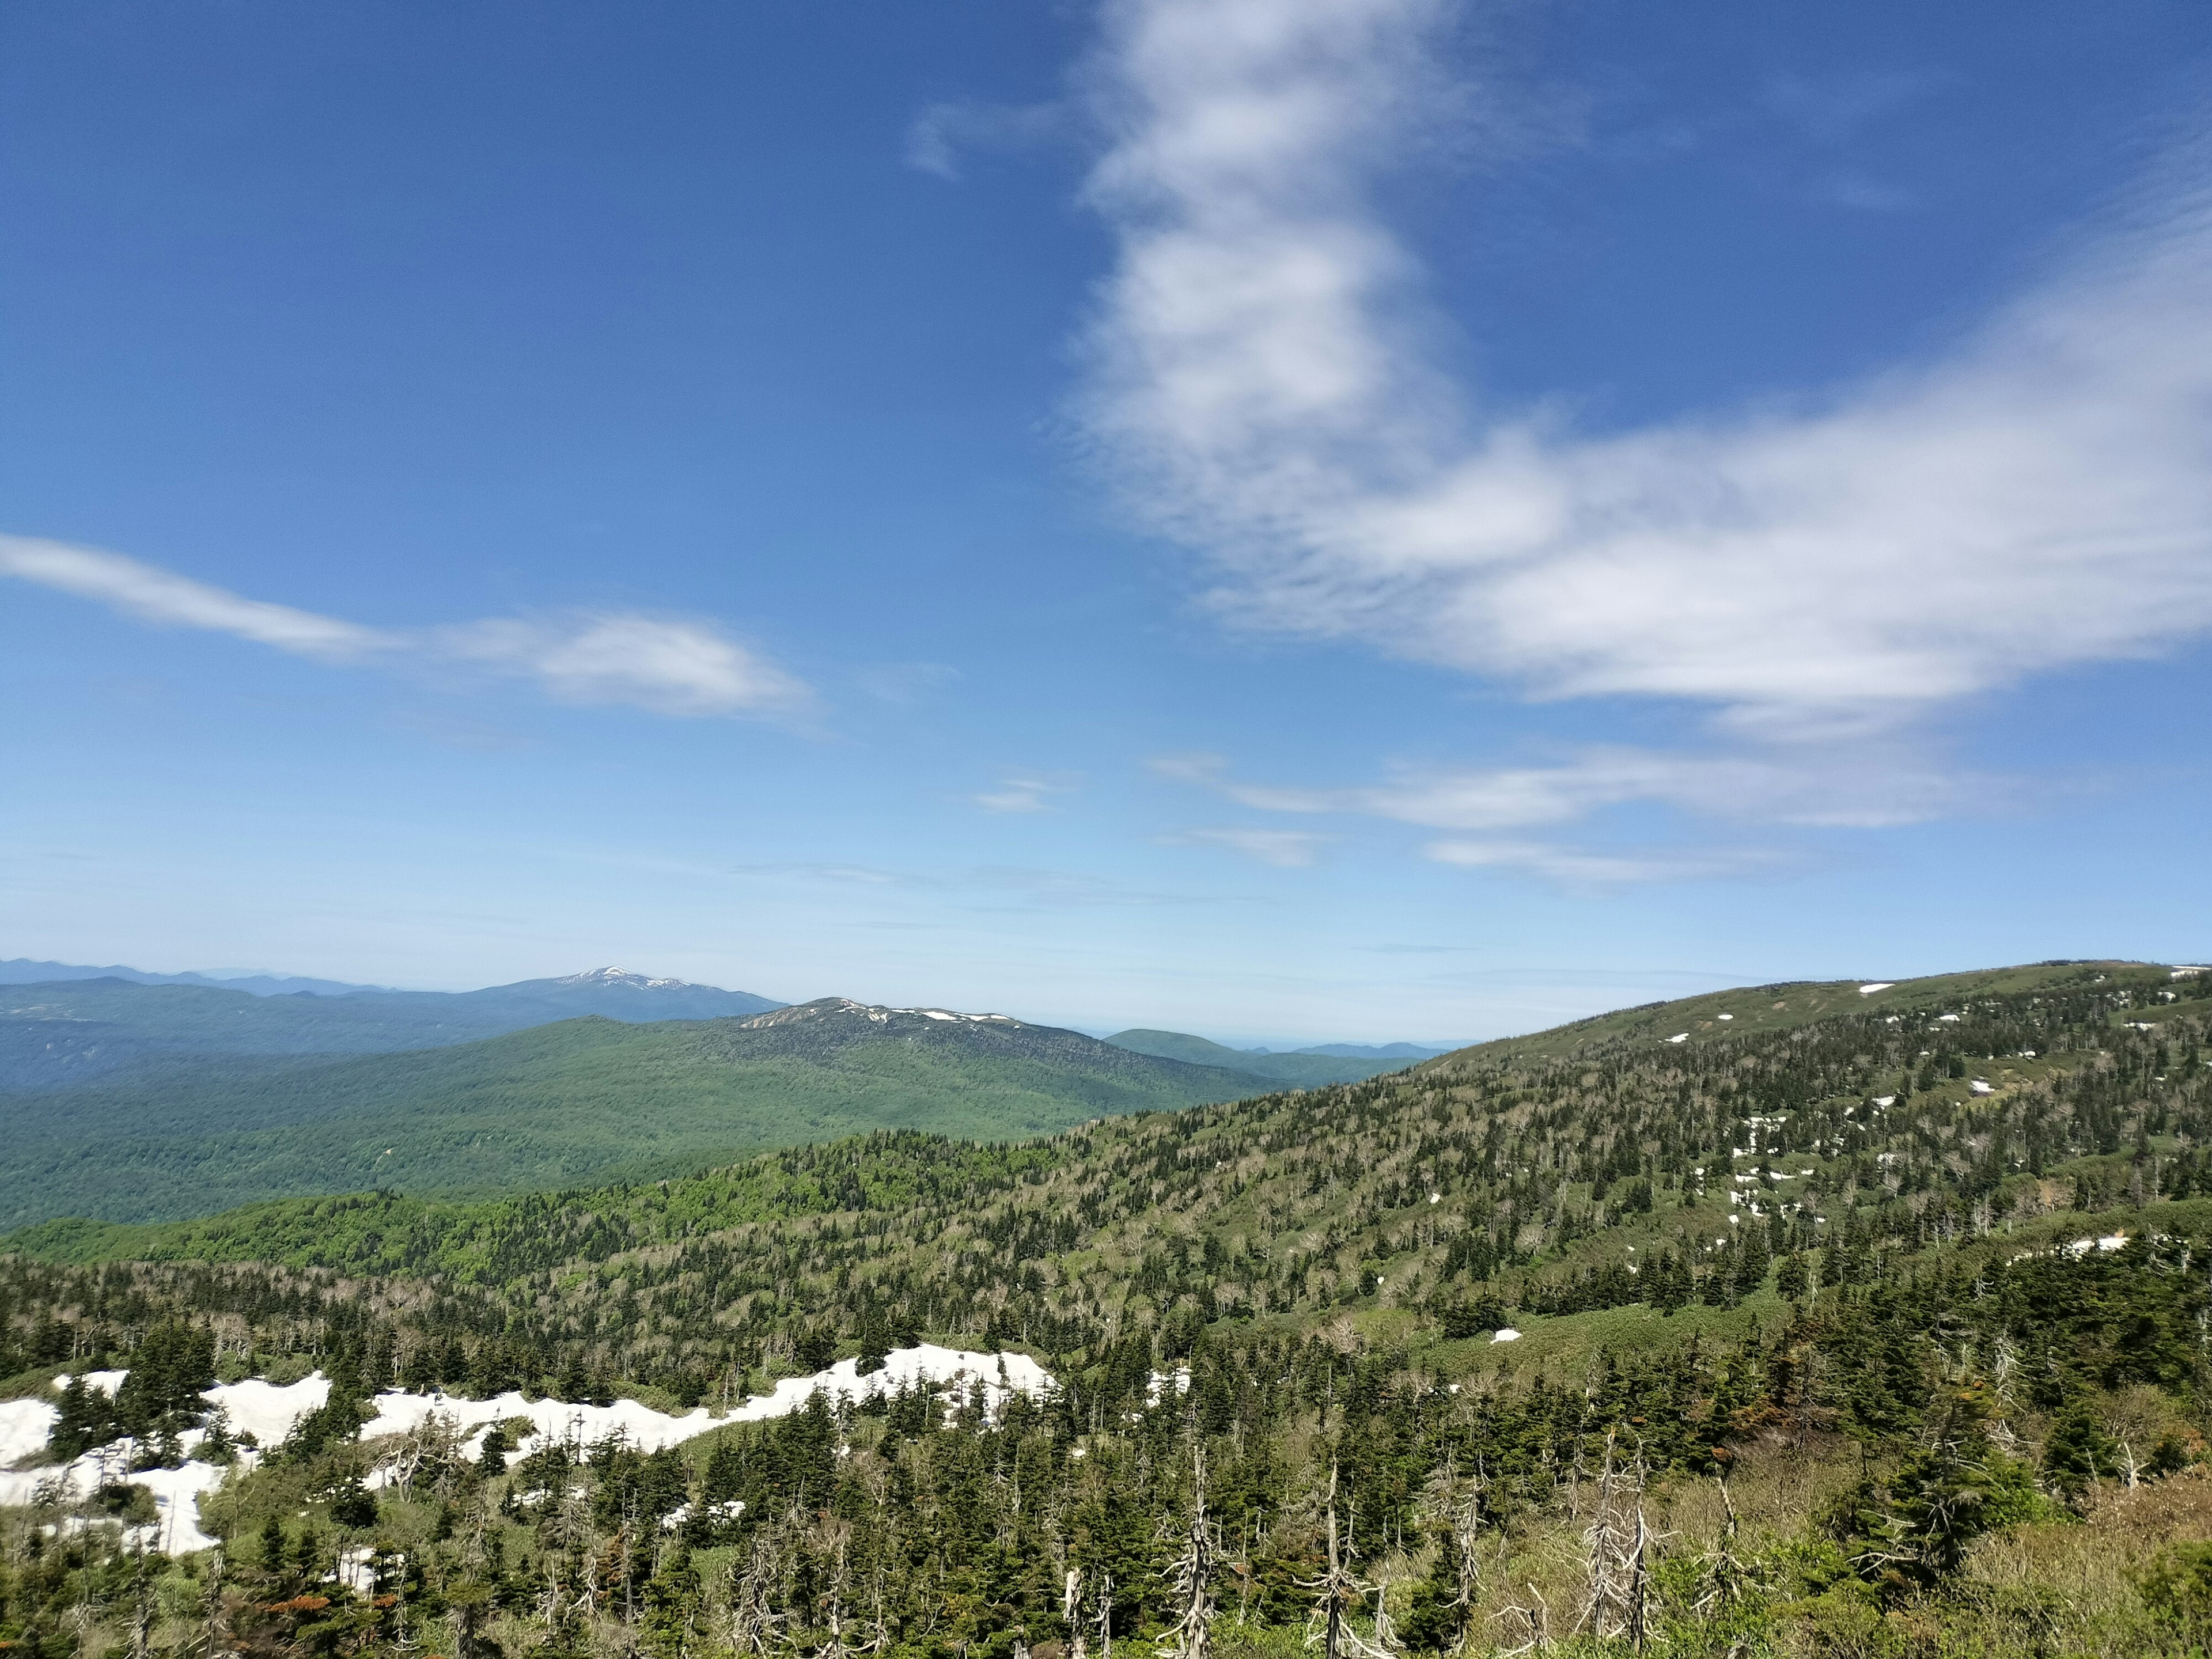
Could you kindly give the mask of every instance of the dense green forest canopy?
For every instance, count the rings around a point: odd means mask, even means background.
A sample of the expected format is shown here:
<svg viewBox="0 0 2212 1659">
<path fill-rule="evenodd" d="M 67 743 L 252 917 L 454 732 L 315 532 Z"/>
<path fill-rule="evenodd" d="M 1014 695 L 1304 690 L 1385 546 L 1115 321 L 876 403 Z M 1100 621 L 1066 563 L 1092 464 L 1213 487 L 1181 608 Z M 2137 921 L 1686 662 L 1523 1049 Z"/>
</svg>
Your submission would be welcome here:
<svg viewBox="0 0 2212 1659">
<path fill-rule="evenodd" d="M 196 1216 L 262 1199 L 382 1186 L 414 1193 L 549 1189 L 696 1169 L 760 1150 L 897 1127 L 979 1139 L 1043 1134 L 1098 1115 L 1234 1098 L 1266 1085 L 1253 1076 L 1135 1054 L 1076 1033 L 1009 1020 L 879 1009 L 834 999 L 743 1018 L 626 1024 L 594 1016 L 450 1047 L 345 1057 L 250 1054 L 205 1057 L 70 1088 L 0 1097 L 9 1133 L 0 1143 L 0 1228 L 66 1214 L 128 1220 Z M 122 988 L 168 994 L 187 988 Z"/>
<path fill-rule="evenodd" d="M 203 1506 L 225 1564 L 167 1568 L 154 1641 L 300 1653 L 439 1644 L 483 1653 L 1054 1655 L 1122 1642 L 1190 1656 L 1196 1640 L 1287 1655 L 1309 1624 L 1343 1654 L 1668 1644 L 1685 1652 L 2191 1652 L 2212 1614 L 2212 1481 L 2203 1473 L 2212 1365 L 2212 1091 L 2204 977 L 2088 963 L 1891 987 L 1776 987 L 1663 1006 L 1455 1054 L 1372 1081 L 1088 1123 L 1035 1141 L 976 1143 L 896 1131 L 774 1152 L 699 1176 L 460 1205 L 371 1191 L 153 1227 L 56 1222 L 17 1233 L 0 1268 L 7 1367 L 40 1380 L 205 1331 L 210 1373 L 327 1371 L 338 1416 Z M 428 1438 L 399 1454 L 348 1439 L 344 1413 L 372 1388 L 626 1392 L 673 1407 L 719 1401 L 855 1354 L 862 1364 L 920 1336 L 1036 1354 L 1060 1389 L 991 1416 L 976 1399 L 913 1395 L 719 1431 L 675 1451 L 540 1445 L 520 1462 Z M 14 1545 L 3 1617 L 20 1641 L 59 1644 L 70 1607 L 100 1599 L 107 1628 L 128 1635 L 135 1568 L 93 1530 L 67 1548 Z"/>
</svg>

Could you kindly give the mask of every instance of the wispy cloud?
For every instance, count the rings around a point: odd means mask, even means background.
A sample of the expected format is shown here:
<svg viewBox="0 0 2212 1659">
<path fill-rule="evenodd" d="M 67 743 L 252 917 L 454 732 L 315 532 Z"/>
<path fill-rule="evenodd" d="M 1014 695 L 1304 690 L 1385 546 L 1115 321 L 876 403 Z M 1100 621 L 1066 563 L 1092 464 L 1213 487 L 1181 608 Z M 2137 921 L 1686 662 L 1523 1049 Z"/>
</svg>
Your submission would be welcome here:
<svg viewBox="0 0 2212 1659">
<path fill-rule="evenodd" d="M 1243 805 L 1283 813 L 1359 813 L 1435 829 L 1492 832 L 1565 825 L 1609 807 L 1651 802 L 1711 818 L 1830 827 L 1883 828 L 1923 821 L 2005 799 L 2011 791 L 2007 782 L 1941 767 L 1899 745 L 1870 744 L 1830 749 L 1810 757 L 1792 753 L 1697 755 L 1620 747 L 1591 747 L 1551 765 L 1476 769 L 1395 766 L 1379 783 L 1330 788 L 1249 783 L 1232 775 L 1224 757 L 1208 755 L 1169 756 L 1152 763 L 1163 775 L 1204 786 Z"/>
<path fill-rule="evenodd" d="M 1322 849 L 1332 838 L 1321 833 L 1249 827 L 1197 828 L 1160 838 L 1165 845 L 1217 845 L 1270 866 L 1284 868 L 1308 867 L 1318 862 Z"/>
<path fill-rule="evenodd" d="M 1717 764 L 1745 768 L 1786 811 L 1813 746 L 1908 732 L 1958 701 L 2069 665 L 2156 655 L 2212 629 L 2212 194 L 2201 149 L 2178 155 L 2063 263 L 1939 356 L 1785 407 L 1698 414 L 1637 432 L 1578 434 L 1554 414 L 1490 409 L 1437 379 L 1423 351 L 1423 273 L 1372 208 L 1373 180 L 1424 136 L 1419 64 L 1446 9 L 1431 0 L 1125 0 L 1112 7 L 1096 82 L 1115 139 L 1092 173 L 1088 196 L 1118 239 L 1118 259 L 1086 337 L 1090 372 L 1079 410 L 1137 513 L 1208 561 L 1223 612 L 1251 625 L 1347 639 L 1519 685 L 1530 696 L 1668 698 L 1710 710 L 1723 740 L 1753 744 L 1740 760 L 1656 759 L 1649 792 L 1708 795 Z M 1533 791 L 1540 817 L 1563 795 L 1613 791 L 1612 762 L 1488 781 L 1478 794 Z M 1901 92 L 1886 84 L 1826 103 L 1800 89 L 1783 97 L 1800 119 L 1844 130 Z"/>
<path fill-rule="evenodd" d="M 1059 773 L 1052 774 L 1017 774 L 1004 778 L 997 789 L 981 793 L 970 797 L 973 802 L 987 810 L 1004 813 L 1033 813 L 1054 810 L 1054 799 L 1071 793 L 1079 787 L 1080 779 L 1073 774 Z"/>
<path fill-rule="evenodd" d="M 903 157 L 909 167 L 951 182 L 961 177 L 963 155 L 975 151 L 1022 149 L 1048 141 L 1068 131 L 1070 110 L 1064 103 L 1050 102 L 1025 106 L 1000 106 L 955 101 L 933 103 L 923 108 L 908 128 Z"/>
<path fill-rule="evenodd" d="M 1775 872 L 1789 864 L 1784 856 L 1760 848 L 1609 851 L 1564 847 L 1541 842 L 1448 840 L 1430 843 L 1423 851 L 1437 862 L 1468 867 L 1518 869 L 1571 889 L 1602 889 L 1657 882 L 1675 882 Z"/>
<path fill-rule="evenodd" d="M 1917 70 L 1860 70 L 1820 78 L 1787 74 L 1774 76 L 1765 87 L 1759 100 L 1766 111 L 1814 143 L 1830 145 L 1843 143 L 1859 135 L 1869 124 L 1948 85 L 1953 78 L 1947 74 Z"/>
<path fill-rule="evenodd" d="M 533 618 L 503 618 L 417 629 L 379 629 L 246 597 L 111 552 L 34 538 L 0 536 L 0 574 L 91 599 L 149 623 L 217 632 L 320 661 L 398 666 L 462 667 L 529 680 L 557 702 L 586 704 L 624 704 L 676 716 L 793 715 L 807 708 L 811 694 L 801 682 L 702 619 L 617 611 Z"/>
<path fill-rule="evenodd" d="M 40 539 L 0 536 L 0 573 L 100 603 L 144 622 L 219 632 L 296 654 L 328 660 L 358 660 L 390 652 L 398 640 L 386 632 L 286 606 L 252 599 L 111 552 Z"/>
</svg>

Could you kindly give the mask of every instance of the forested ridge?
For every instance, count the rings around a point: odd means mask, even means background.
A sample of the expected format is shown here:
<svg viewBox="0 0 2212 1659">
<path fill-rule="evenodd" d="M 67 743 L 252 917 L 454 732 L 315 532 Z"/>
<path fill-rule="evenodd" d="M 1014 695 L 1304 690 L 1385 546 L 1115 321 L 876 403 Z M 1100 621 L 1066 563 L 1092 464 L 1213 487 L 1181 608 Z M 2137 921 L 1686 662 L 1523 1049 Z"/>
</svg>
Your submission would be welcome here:
<svg viewBox="0 0 2212 1659">
<path fill-rule="evenodd" d="M 497 1193 L 680 1173 L 759 1150 L 896 1127 L 980 1138 L 1045 1133 L 1102 1114 L 1230 1099 L 1266 1085 L 1244 1074 L 1132 1053 L 1078 1033 L 1014 1022 L 884 1009 L 826 999 L 748 1018 L 627 1024 L 600 1017 L 568 1019 L 482 1041 L 368 1055 L 216 1054 L 97 1079 L 87 1086 L 0 1096 L 0 1228 L 70 1214 L 137 1221 L 199 1215 L 252 1201 L 386 1184 L 410 1191 Z M 120 988 L 161 995 L 185 988 Z"/>
<path fill-rule="evenodd" d="M 225 1551 L 151 1571 L 90 1534 L 10 1534 L 5 1631 L 38 1652 L 66 1648 L 71 1607 L 127 1645 L 141 1573 L 158 1590 L 146 1644 L 257 1651 L 914 1655 L 1297 1647 L 1309 1625 L 1340 1654 L 1668 1645 L 1686 1652 L 2190 1652 L 2212 1626 L 2212 1482 L 2202 1472 L 2212 1350 L 2212 1194 L 2205 978 L 2088 963 L 1884 988 L 1774 987 L 1664 1006 L 1449 1055 L 1371 1082 L 1101 1121 L 1035 1142 L 976 1145 L 902 1133 L 779 1152 L 694 1178 L 459 1206 L 374 1192 L 145 1229 L 58 1222 L 16 1234 L 0 1272 L 8 1368 L 40 1378 L 156 1346 L 162 1371 L 332 1375 L 333 1404 L 285 1452 L 202 1505 Z M 866 1364 L 922 1337 L 1036 1355 L 1061 1387 L 991 1419 L 976 1399 L 903 1394 L 866 1410 L 817 1408 L 647 1456 L 618 1445 L 549 1449 L 515 1467 L 419 1435 L 401 1456 L 346 1438 L 360 1399 L 383 1385 L 719 1404 L 854 1353 Z M 173 1380 L 128 1407 L 149 1438 L 190 1402 Z M 365 1595 L 329 1579 L 341 1546 L 375 1553 Z M 378 1492 L 362 1485 L 378 1458 L 404 1474 Z"/>
</svg>

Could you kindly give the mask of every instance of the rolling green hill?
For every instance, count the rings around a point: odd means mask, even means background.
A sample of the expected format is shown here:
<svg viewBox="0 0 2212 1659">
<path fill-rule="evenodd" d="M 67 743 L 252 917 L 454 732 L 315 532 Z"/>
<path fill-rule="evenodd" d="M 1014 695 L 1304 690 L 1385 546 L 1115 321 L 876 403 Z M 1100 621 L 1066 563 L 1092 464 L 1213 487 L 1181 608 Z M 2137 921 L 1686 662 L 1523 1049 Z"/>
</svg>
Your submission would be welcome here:
<svg viewBox="0 0 2212 1659">
<path fill-rule="evenodd" d="M 1237 1097 L 1264 1085 L 1244 1075 L 1138 1055 L 1079 1035 L 1003 1018 L 879 1009 L 833 999 L 744 1019 L 628 1024 L 602 1018 L 576 1019 L 454 1047 L 356 1057 L 222 1056 L 79 1089 L 0 1097 L 9 1133 L 0 1145 L 0 1226 L 70 1214 L 126 1221 L 204 1214 L 254 1200 L 380 1186 L 412 1192 L 559 1188 L 634 1175 L 671 1173 L 753 1151 L 891 1127 L 922 1129 L 968 1139 L 1044 1134 L 1091 1117 Z"/>
<path fill-rule="evenodd" d="M 1133 1052 L 1195 1064 L 1233 1069 L 1291 1087 L 1310 1087 L 1357 1081 L 1405 1067 L 1421 1056 L 1370 1059 L 1309 1054 L 1237 1049 L 1188 1034 L 1135 1028 L 1114 1034 L 1103 1041 Z"/>
<path fill-rule="evenodd" d="M 1196 1616 L 1237 1659 L 1295 1655 L 1310 1617 L 1332 1611 L 1378 1654 L 1482 1656 L 1542 1649 L 1625 1655 L 1638 1631 L 1682 1655 L 2197 1654 L 2212 1547 L 2212 978 L 2107 962 L 1862 986 L 1780 986 L 1656 1006 L 1456 1053 L 1362 1083 L 1109 1119 L 1027 1141 L 984 1145 L 897 1130 L 779 1151 L 686 1179 L 459 1204 L 381 1193 L 270 1204 L 204 1221 L 149 1226 L 53 1222 L 15 1235 L 0 1261 L 0 1366 L 44 1389 L 59 1364 L 188 1352 L 187 1320 L 216 1325 L 237 1366 L 327 1370 L 346 1407 L 385 1378 L 484 1397 L 508 1387 L 638 1393 L 678 1410 L 926 1338 L 1039 1355 L 1060 1390 L 1000 1408 L 906 1389 L 867 1407 L 719 1428 L 682 1453 L 539 1449 L 514 1471 L 418 1435 L 374 1498 L 357 1498 L 368 1455 L 343 1438 L 296 1445 L 202 1510 L 229 1534 L 240 1640 L 286 1637 L 270 1620 L 333 1607 L 317 1550 L 335 1533 L 428 1564 L 404 1633 L 481 1616 L 507 1653 L 637 1646 L 731 1659 L 726 1631 L 768 1627 L 802 1650 L 1003 1654 L 1097 1630 L 1163 1654 Z M 927 1017 L 845 1006 L 771 1017 L 766 1029 L 818 1060 Z M 632 1564 L 641 1589 L 561 1606 L 537 1587 L 590 1559 Z M 83 1600 L 62 1572 L 24 1576 L 23 1618 L 58 1621 Z M 395 1652 L 367 1598 L 346 1606 L 362 1652 Z M 210 1594 L 177 1579 L 180 1645 Z M 576 1496 L 556 1522 L 529 1508 L 548 1489 Z"/>
</svg>

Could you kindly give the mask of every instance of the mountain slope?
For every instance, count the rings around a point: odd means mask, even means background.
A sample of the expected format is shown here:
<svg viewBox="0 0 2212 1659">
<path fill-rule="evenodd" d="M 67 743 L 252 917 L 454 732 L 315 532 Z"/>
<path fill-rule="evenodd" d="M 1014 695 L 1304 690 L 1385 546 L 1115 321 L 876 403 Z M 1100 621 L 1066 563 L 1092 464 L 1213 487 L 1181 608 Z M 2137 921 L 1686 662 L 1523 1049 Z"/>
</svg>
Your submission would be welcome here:
<svg viewBox="0 0 2212 1659">
<path fill-rule="evenodd" d="M 0 987 L 0 1091 L 68 1088 L 92 1079 L 139 1073 L 153 1083 L 177 1060 L 191 1056 L 382 1053 L 454 1044 L 589 1014 L 631 1022 L 743 1017 L 782 1006 L 751 994 L 609 969 L 459 994 L 360 990 L 349 995 L 264 994 L 210 984 L 148 984 L 116 976 Z"/>
<path fill-rule="evenodd" d="M 518 1025 L 592 1014 L 631 1023 L 647 1023 L 667 1020 L 737 1018 L 769 1012 L 786 1005 L 750 993 L 729 991 L 665 977 L 652 977 L 611 967 L 562 977 L 536 980 L 453 994 L 452 1001 L 475 1010 L 495 1011 L 495 1018 L 514 1020 Z"/>
<path fill-rule="evenodd" d="M 781 1151 L 690 1179 L 461 1205 L 379 1194 L 283 1203 L 176 1226 L 52 1224 L 15 1237 L 0 1259 L 0 1364 L 43 1390 L 60 1364 L 166 1363 L 209 1326 L 295 1374 L 318 1363 L 352 1401 L 394 1376 L 417 1392 L 648 1393 L 671 1408 L 740 1398 L 842 1355 L 856 1373 L 922 1334 L 1037 1355 L 1060 1387 L 1028 1407 L 902 1391 L 872 1408 L 708 1429 L 690 1455 L 532 1449 L 510 1475 L 486 1458 L 467 1476 L 433 1438 L 386 1443 L 377 1499 L 352 1499 L 363 1453 L 339 1440 L 233 1482 L 218 1509 L 242 1547 L 241 1620 L 342 1594 L 275 1572 L 331 1528 L 375 1525 L 448 1573 L 493 1576 L 503 1651 L 572 1650 L 534 1591 L 564 1559 L 615 1559 L 640 1528 L 672 1547 L 636 1554 L 645 1609 L 700 1606 L 695 1547 L 751 1565 L 728 1587 L 812 1651 L 860 1633 L 903 1659 L 957 1642 L 988 1654 L 1014 1623 L 1061 1641 L 1069 1603 L 1130 1642 L 1165 1645 L 1181 1613 L 1176 1566 L 1204 1486 L 1224 1651 L 1294 1652 L 1332 1545 L 1414 1656 L 1514 1654 L 1609 1608 L 1680 1653 L 2201 1654 L 2200 1584 L 2212 1551 L 2212 1462 L 2202 1436 L 2212 1303 L 2212 979 L 2144 964 L 2096 963 L 1951 976 L 1887 988 L 1782 986 L 1641 1010 L 1456 1053 L 1365 1083 L 1106 1121 L 1021 1145 L 891 1133 Z M 755 1026 L 817 1058 L 928 1036 L 951 1017 L 833 1005 Z M 582 1498 L 556 1540 L 527 1501 L 553 1479 Z M 606 1601 L 601 1650 L 664 1630 Z M 465 1498 L 496 1547 L 476 1551 L 450 1519 Z M 54 1577 L 43 1617 L 58 1628 L 70 1592 Z M 82 1392 L 59 1403 L 82 1422 L 105 1412 Z M 991 1031 L 1011 1051 L 1061 1036 Z"/>
<path fill-rule="evenodd" d="M 1137 1055 L 1080 1035 L 999 1017 L 885 1009 L 830 999 L 744 1019 L 628 1024 L 593 1016 L 449 1048 L 344 1058 L 283 1056 L 216 1057 L 82 1088 L 0 1099 L 10 1131 L 0 1146 L 0 1227 L 67 1213 L 127 1219 L 198 1214 L 259 1199 L 377 1186 L 413 1190 L 556 1188 L 635 1173 L 664 1173 L 752 1151 L 896 1127 L 979 1139 L 1039 1135 L 1097 1116 L 1234 1098 L 1260 1086 L 1245 1075 Z"/>
<path fill-rule="evenodd" d="M 2110 1187 L 2127 1100 L 2172 1097 L 2153 1149 L 2166 1148 L 2151 1189 L 2212 1190 L 2212 1159 L 2182 1115 L 2212 1115 L 2212 1070 L 2199 1061 L 2212 981 L 2145 964 L 2091 963 L 1939 976 L 1899 985 L 1814 1012 L 1810 987 L 1775 985 L 1735 994 L 1769 1018 L 1669 1042 L 1710 1000 L 1698 997 L 1457 1050 L 1394 1077 L 1103 1123 L 1028 1146 L 969 1149 L 910 1137 L 793 1152 L 641 1193 L 574 1194 L 555 1208 L 592 1218 L 592 1260 L 783 1214 L 830 1213 L 843 1206 L 985 1218 L 1006 1201 L 1042 1219 L 1064 1206 L 1082 1220 L 1084 1272 L 1132 1262 L 1151 1237 L 1211 1235 L 1232 1247 L 1200 1276 L 1194 1255 L 1176 1271 L 1179 1284 L 1279 1281 L 1296 1257 L 1303 1291 L 1261 1301 L 1299 1306 L 1326 1282 L 1330 1302 L 1363 1261 L 1413 1269 L 1422 1291 L 1466 1275 L 1473 1259 L 1445 1244 L 1481 1231 L 1497 1245 L 1489 1260 L 1515 1278 L 1567 1260 L 1618 1262 L 1620 1243 L 1722 1236 L 1772 1194 L 1821 1210 L 1903 1201 L 1896 1214 L 1921 1216 L 1914 1192 L 2050 1182 L 2075 1159 L 2094 1190 Z M 700 1043 L 835 1062 L 897 1042 L 991 1032 L 993 1041 L 1084 1054 L 1105 1044 L 1018 1023 L 887 1010 L 828 999 L 744 1022 L 686 1029 Z M 436 1246 L 457 1271 L 483 1240 L 511 1238 L 522 1215 L 545 1261 L 568 1261 L 542 1199 L 469 1206 L 400 1205 L 369 1231 L 403 1255 Z M 252 1258 L 314 1205 L 276 1206 L 248 1217 L 143 1229 L 60 1230 L 74 1255 Z M 392 1261 L 309 1228 L 315 1261 L 364 1272 L 391 1271 Z M 1101 1307 L 1150 1293 L 1108 1277 L 1081 1290 Z M 404 1215 L 427 1231 L 404 1245 Z M 1174 1066 L 1121 1053 L 1127 1066 Z M 44 1250 L 37 1233 L 8 1242 Z"/>
<path fill-rule="evenodd" d="M 1328 1055 L 1312 1052 L 1284 1053 L 1236 1049 L 1193 1035 L 1138 1028 L 1118 1032 L 1103 1041 L 1138 1054 L 1236 1070 L 1280 1085 L 1307 1088 L 1355 1081 L 1404 1067 L 1411 1060 L 1395 1057 L 1359 1058 Z M 1410 1058 L 1420 1058 L 1430 1051 L 1422 1051 Z"/>
</svg>

